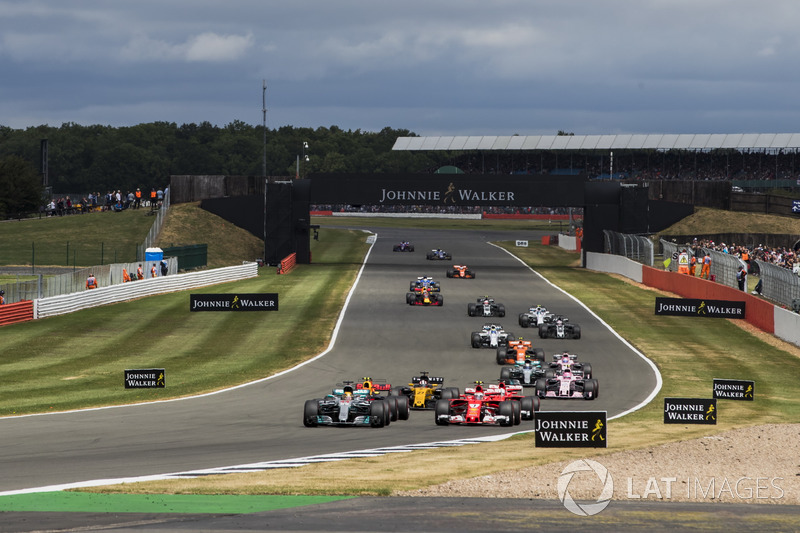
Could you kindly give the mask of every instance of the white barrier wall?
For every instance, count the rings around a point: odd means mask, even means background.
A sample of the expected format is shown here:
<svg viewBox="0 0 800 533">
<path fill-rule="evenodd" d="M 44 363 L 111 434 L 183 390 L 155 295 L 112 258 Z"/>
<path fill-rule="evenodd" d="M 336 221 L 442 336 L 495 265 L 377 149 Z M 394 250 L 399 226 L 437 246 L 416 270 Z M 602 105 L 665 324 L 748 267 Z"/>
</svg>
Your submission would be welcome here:
<svg viewBox="0 0 800 533">
<path fill-rule="evenodd" d="M 774 318 L 775 335 L 780 338 L 795 345 L 800 346 L 800 315 L 789 310 L 776 306 L 775 305 Z"/>
<path fill-rule="evenodd" d="M 622 256 L 610 254 L 604 254 L 593 252 L 586 252 L 586 268 L 597 271 L 622 275 L 639 283 L 642 283 L 642 264 Z"/>
<path fill-rule="evenodd" d="M 566 250 L 571 251 L 577 251 L 577 237 L 573 235 L 559 234 L 558 237 L 558 246 Z"/>
<path fill-rule="evenodd" d="M 98 306 L 121 302 L 147 296 L 185 290 L 255 277 L 258 275 L 258 264 L 254 262 L 247 262 L 241 265 L 148 279 L 73 293 L 34 300 L 34 319 L 50 317 Z"/>
</svg>

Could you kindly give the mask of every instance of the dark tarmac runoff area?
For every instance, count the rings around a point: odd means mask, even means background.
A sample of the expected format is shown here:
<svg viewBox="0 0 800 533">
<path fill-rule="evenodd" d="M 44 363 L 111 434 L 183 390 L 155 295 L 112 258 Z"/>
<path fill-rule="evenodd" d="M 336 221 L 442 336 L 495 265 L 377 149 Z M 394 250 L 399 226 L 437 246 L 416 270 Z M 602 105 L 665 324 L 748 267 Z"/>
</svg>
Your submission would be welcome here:
<svg viewBox="0 0 800 533">
<path fill-rule="evenodd" d="M 272 532 L 342 532 L 355 533 L 432 531 L 440 533 L 547 531 L 551 532 L 726 531 L 798 531 L 800 527 L 800 506 L 745 504 L 709 504 L 612 501 L 607 508 L 593 516 L 577 516 L 568 511 L 559 501 L 546 500 L 475 498 L 361 497 L 250 513 L 228 512 L 199 513 L 159 512 L 121 512 L 110 509 L 106 512 L 0 512 L 0 532 L 73 532 L 96 531 L 133 532 L 188 532 L 217 533 L 249 531 Z M 265 496 L 265 503 L 271 498 L 286 498 Z"/>
</svg>

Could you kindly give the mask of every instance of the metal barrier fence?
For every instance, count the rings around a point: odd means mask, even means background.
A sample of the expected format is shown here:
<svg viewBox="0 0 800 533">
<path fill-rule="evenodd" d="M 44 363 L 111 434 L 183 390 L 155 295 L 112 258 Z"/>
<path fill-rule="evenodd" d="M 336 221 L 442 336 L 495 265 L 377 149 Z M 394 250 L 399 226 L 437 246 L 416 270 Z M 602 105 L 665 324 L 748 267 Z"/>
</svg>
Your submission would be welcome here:
<svg viewBox="0 0 800 533">
<path fill-rule="evenodd" d="M 789 269 L 770 263 L 763 262 L 759 260 L 755 260 L 760 271 L 761 291 L 761 295 L 768 299 L 783 305 L 796 312 L 800 312 L 798 308 L 796 300 L 800 299 L 800 276 Z"/>
<path fill-rule="evenodd" d="M 35 280 L 25 281 L 0 285 L 0 289 L 4 290 L 7 303 L 44 298 L 79 292 L 86 290 L 86 281 L 90 274 L 94 275 L 100 288 L 123 283 L 123 268 L 134 279 L 139 264 L 143 266 L 144 279 L 149 279 L 153 277 L 151 273 L 152 263 L 143 262 L 120 263 L 77 269 L 68 273 L 46 277 L 40 274 Z M 163 259 L 167 262 L 167 275 L 175 275 L 178 271 L 178 265 L 177 258 L 171 257 Z M 162 276 L 161 265 L 157 264 L 157 276 Z"/>
<path fill-rule="evenodd" d="M 604 247 L 605 253 L 623 256 L 649 266 L 654 266 L 654 247 L 653 243 L 648 237 L 630 234 L 619 233 L 611 230 L 603 230 L 604 236 Z"/>
<path fill-rule="evenodd" d="M 711 260 L 709 271 L 709 279 L 730 287 L 738 288 L 737 275 L 739 266 L 747 266 L 745 262 L 735 255 L 727 254 L 708 248 L 699 248 L 695 249 L 687 245 L 681 245 L 660 239 L 664 259 L 671 259 L 666 269 L 673 272 L 678 272 L 678 255 L 685 250 L 691 260 L 693 254 L 696 259 L 695 277 L 701 276 L 703 256 L 708 254 Z"/>
<path fill-rule="evenodd" d="M 143 261 L 145 257 L 145 252 L 147 248 L 153 247 L 162 227 L 170 205 L 170 191 L 168 187 L 164 194 L 161 207 L 155 209 L 155 220 L 141 246 L 137 248 L 137 261 Z"/>
</svg>

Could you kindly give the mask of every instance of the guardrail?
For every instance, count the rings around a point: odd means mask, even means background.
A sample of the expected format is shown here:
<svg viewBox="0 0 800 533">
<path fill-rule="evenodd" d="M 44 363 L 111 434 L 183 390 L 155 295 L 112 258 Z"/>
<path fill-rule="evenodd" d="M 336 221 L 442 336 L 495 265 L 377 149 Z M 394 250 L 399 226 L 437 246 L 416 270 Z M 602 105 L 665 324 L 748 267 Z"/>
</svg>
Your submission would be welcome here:
<svg viewBox="0 0 800 533">
<path fill-rule="evenodd" d="M 0 325 L 4 325 L 32 320 L 34 317 L 34 310 L 33 301 L 28 300 L 0 306 Z"/>
<path fill-rule="evenodd" d="M 34 302 L 34 318 L 42 318 L 69 313 L 93 307 L 125 301 L 147 296 L 185 290 L 254 277 L 258 275 L 258 264 L 254 262 L 246 262 L 241 265 L 148 279 L 51 297 L 39 299 Z"/>
<path fill-rule="evenodd" d="M 278 266 L 277 270 L 277 274 L 286 274 L 290 272 L 296 265 L 296 253 L 292 253 L 283 259 Z"/>
</svg>

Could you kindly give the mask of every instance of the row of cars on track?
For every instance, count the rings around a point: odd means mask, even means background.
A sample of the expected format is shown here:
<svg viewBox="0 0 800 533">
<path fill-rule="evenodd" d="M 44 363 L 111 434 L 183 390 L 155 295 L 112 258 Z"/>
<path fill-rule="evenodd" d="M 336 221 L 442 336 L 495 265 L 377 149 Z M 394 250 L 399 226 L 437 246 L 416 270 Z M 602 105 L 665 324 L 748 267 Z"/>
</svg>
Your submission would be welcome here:
<svg viewBox="0 0 800 533">
<path fill-rule="evenodd" d="M 524 420 L 533 420 L 544 398 L 580 398 L 592 400 L 598 396 L 598 382 L 592 376 L 591 364 L 578 361 L 577 355 L 566 352 L 555 355 L 550 363 L 546 363 L 543 349 L 533 346 L 532 342 L 505 331 L 500 324 L 486 323 L 481 330 L 472 332 L 470 338 L 471 348 L 490 348 L 495 350 L 497 364 L 503 366 L 496 384 L 477 381 L 461 390 L 451 386 L 445 387 L 443 377 L 430 376 L 426 370 L 413 377 L 407 385 L 393 387 L 384 381 L 364 378 L 360 381 L 343 381 L 324 397 L 305 401 L 303 420 L 305 426 L 313 427 L 322 425 L 384 427 L 395 421 L 408 419 L 410 410 L 433 410 L 436 425 L 462 424 L 480 424 L 514 426 Z M 580 326 L 570 323 L 566 317 L 548 312 L 542 305 L 519 314 L 519 325 L 523 328 L 537 327 L 541 338 L 580 338 Z M 440 283 L 429 276 L 420 276 L 410 282 L 406 300 L 408 305 L 443 306 Z M 490 317 L 505 317 L 505 305 L 486 295 L 467 305 L 467 316 Z M 455 265 L 447 271 L 447 278 L 474 279 L 475 275 L 466 265 Z M 430 260 L 452 260 L 452 256 L 440 249 L 433 249 L 425 257 Z M 414 252 L 414 247 L 408 240 L 392 247 L 395 252 Z M 526 389 L 533 389 L 531 394 L 526 394 Z"/>
</svg>

